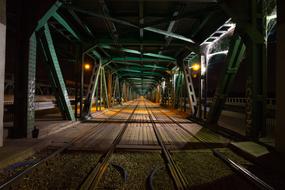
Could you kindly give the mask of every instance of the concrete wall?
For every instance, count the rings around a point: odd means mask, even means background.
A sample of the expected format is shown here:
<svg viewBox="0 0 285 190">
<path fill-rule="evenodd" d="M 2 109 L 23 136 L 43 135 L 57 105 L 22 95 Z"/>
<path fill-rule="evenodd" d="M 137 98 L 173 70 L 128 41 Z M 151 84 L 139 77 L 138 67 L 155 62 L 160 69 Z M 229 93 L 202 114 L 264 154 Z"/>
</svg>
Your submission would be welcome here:
<svg viewBox="0 0 285 190">
<path fill-rule="evenodd" d="M 3 118 L 4 100 L 4 90 L 5 72 L 5 58 L 6 40 L 6 0 L 0 0 L 0 147 L 3 146 Z"/>
<path fill-rule="evenodd" d="M 277 28 L 277 59 L 276 72 L 277 70 L 276 77 L 276 104 L 277 102 L 276 109 L 276 114 L 277 124 L 275 134 L 276 132 L 276 149 L 284 154 L 285 154 L 285 116 L 284 118 L 285 112 L 285 84 L 284 86 L 285 76 L 284 74 L 285 70 L 285 17 L 285 11 L 284 13 L 285 1 L 283 0 L 278 0 L 277 3 L 277 10 L 278 14 L 277 19 Z"/>
</svg>

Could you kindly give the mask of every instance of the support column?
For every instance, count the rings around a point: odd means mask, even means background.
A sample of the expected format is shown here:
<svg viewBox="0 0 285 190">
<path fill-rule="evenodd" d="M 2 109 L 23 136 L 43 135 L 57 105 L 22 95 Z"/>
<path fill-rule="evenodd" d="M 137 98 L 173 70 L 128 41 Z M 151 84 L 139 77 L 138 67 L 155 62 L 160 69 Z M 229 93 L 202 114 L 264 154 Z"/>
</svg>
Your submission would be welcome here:
<svg viewBox="0 0 285 190">
<path fill-rule="evenodd" d="M 5 62 L 6 36 L 6 0 L 0 0 L 0 104 L 1 102 L 0 109 L 0 147 L 4 146 L 3 145 L 3 120 L 4 102 L 4 92 L 5 74 Z"/>
<path fill-rule="evenodd" d="M 107 74 L 107 79 L 108 77 L 107 82 L 107 87 L 108 91 L 107 89 L 108 97 L 109 106 L 112 107 L 113 102 L 112 101 L 112 74 L 110 70 Z"/>
<path fill-rule="evenodd" d="M 283 0 L 278 0 L 277 3 L 277 49 L 276 80 L 276 126 L 275 133 L 276 149 L 284 154 L 285 154 L 285 119 L 284 115 L 285 111 L 285 90 L 284 85 L 285 77 L 284 73 L 285 69 L 285 35 L 285 15 L 284 10 L 280 10 L 285 7 L 285 1 Z"/>
<path fill-rule="evenodd" d="M 249 35 L 251 33 L 247 33 L 248 38 L 243 41 L 246 43 L 247 50 L 248 72 L 247 77 L 246 92 L 246 96 L 248 99 L 246 106 L 246 132 L 247 136 L 257 140 L 263 133 L 265 129 L 266 125 L 266 108 L 267 86 L 266 88 L 267 80 L 267 62 L 266 37 L 266 17 L 265 6 L 264 1 L 252 0 L 251 3 L 251 28 L 252 26 L 263 39 L 258 40 Z"/>
<path fill-rule="evenodd" d="M 207 123 L 212 124 L 216 124 L 218 121 L 225 103 L 227 97 L 232 87 L 233 83 L 234 80 L 239 69 L 240 63 L 245 51 L 245 46 L 241 39 L 238 35 L 235 35 L 232 40 L 226 60 L 224 67 L 221 74 L 220 75 L 220 79 L 217 86 L 213 102 L 211 106 L 210 111 L 207 118 Z"/>
</svg>

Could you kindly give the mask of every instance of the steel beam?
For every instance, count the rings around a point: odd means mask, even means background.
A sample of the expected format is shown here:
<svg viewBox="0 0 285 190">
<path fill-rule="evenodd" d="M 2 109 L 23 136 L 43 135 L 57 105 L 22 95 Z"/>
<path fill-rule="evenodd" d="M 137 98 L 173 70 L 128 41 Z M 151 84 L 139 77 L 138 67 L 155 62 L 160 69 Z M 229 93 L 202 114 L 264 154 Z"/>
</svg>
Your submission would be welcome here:
<svg viewBox="0 0 285 190">
<path fill-rule="evenodd" d="M 91 112 L 92 104 L 94 98 L 95 92 L 97 88 L 99 79 L 100 72 L 102 63 L 100 59 L 99 61 L 99 64 L 95 64 L 93 67 L 92 74 L 90 80 L 86 97 L 83 109 L 83 112 L 82 117 L 89 117 Z"/>
<path fill-rule="evenodd" d="M 57 102 L 63 115 L 66 119 L 74 121 L 75 119 L 74 113 L 71 106 L 64 80 L 59 64 L 58 60 L 54 46 L 53 41 L 48 25 L 47 24 L 44 26 L 44 30 L 42 34 L 43 35 L 39 34 L 41 41 L 42 49 L 43 49 L 46 60 L 47 66 L 49 70 L 52 81 L 52 84 L 54 88 L 56 95 Z"/>
<path fill-rule="evenodd" d="M 156 58 L 168 60 L 175 61 L 175 59 L 169 56 L 167 56 L 159 54 L 149 53 L 145 53 L 135 50 L 124 48 L 119 48 L 113 47 L 109 45 L 103 44 L 99 44 L 98 46 L 105 49 L 108 49 L 120 51 L 132 54 L 141 55 L 145 56 L 154 57 Z"/>
<path fill-rule="evenodd" d="M 52 18 L 56 18 L 54 19 L 58 21 L 57 22 L 63 26 L 71 35 L 72 33 L 72 36 L 78 40 L 80 40 L 80 38 L 79 37 L 69 24 L 67 23 L 63 17 L 56 12 L 54 12 L 52 16 L 54 17 Z"/>
<path fill-rule="evenodd" d="M 187 92 L 189 104 L 191 108 L 191 112 L 192 116 L 195 116 L 198 110 L 197 107 L 197 100 L 194 87 L 193 85 L 191 73 L 189 66 L 188 61 L 180 61 L 180 64 L 184 74 L 184 76 Z"/>
<path fill-rule="evenodd" d="M 214 98 L 214 100 L 211 106 L 210 111 L 207 118 L 207 123 L 212 124 L 216 124 L 218 121 L 220 116 L 227 97 L 232 87 L 234 79 L 235 79 L 237 73 L 246 48 L 240 36 L 236 35 L 235 35 L 231 43 L 227 56 L 224 68 L 220 76 L 220 79 L 217 86 Z"/>
<path fill-rule="evenodd" d="M 165 31 L 157 28 L 149 27 L 145 27 L 144 29 L 151 32 L 157 33 L 162 35 L 171 37 L 177 39 L 188 42 L 195 44 L 195 42 L 193 40 L 182 35 L 177 34 L 172 32 Z"/>
<path fill-rule="evenodd" d="M 4 94 L 5 74 L 5 62 L 6 42 L 6 0 L 0 0 L 0 103 L 1 101 L 0 110 L 0 147 L 4 146 L 3 145 L 3 141 L 4 137 L 3 132 L 4 127 L 3 123 L 4 107 Z"/>
<path fill-rule="evenodd" d="M 113 56 L 112 61 L 116 62 L 117 61 L 130 61 L 145 62 L 176 62 L 174 61 L 160 59 L 148 58 L 132 57 L 126 56 L 128 57 L 114 57 Z"/>
<path fill-rule="evenodd" d="M 285 140 L 284 136 L 285 132 L 285 119 L 284 115 L 285 111 L 285 90 L 284 85 L 285 77 L 284 73 L 285 69 L 284 59 L 285 60 L 285 26 L 285 13 L 283 7 L 285 7 L 285 1 L 283 0 L 277 0 L 277 54 L 276 75 L 276 118 L 275 139 L 275 145 L 278 152 L 281 152 L 284 156 L 285 154 Z"/>
<path fill-rule="evenodd" d="M 246 105 L 246 132 L 247 136 L 257 140 L 260 137 L 265 135 L 266 123 L 266 109 L 267 87 L 267 41 L 265 41 L 266 37 L 266 24 L 265 1 L 253 0 L 251 2 L 251 13 L 250 11 L 252 25 L 251 26 L 252 29 L 257 31 L 261 36 L 261 40 L 257 39 L 248 32 L 248 36 L 251 38 L 245 40 L 247 49 L 247 56 L 248 66 L 247 70 L 248 72 L 246 88 L 246 96 L 249 100 Z"/>
<path fill-rule="evenodd" d="M 109 20 L 120 24 L 135 28 L 140 29 L 140 27 L 127 21 L 110 17 L 111 16 L 107 16 L 96 13 L 87 10 L 79 9 L 81 8 L 72 7 L 74 10 L 88 15 L 100 18 Z M 173 38 L 188 42 L 196 44 L 195 43 L 192 39 L 191 39 L 181 35 L 166 31 L 157 28 L 149 27 L 144 27 L 143 29 L 147 31 L 148 31 L 160 34 L 165 36 L 169 36 Z"/>
</svg>

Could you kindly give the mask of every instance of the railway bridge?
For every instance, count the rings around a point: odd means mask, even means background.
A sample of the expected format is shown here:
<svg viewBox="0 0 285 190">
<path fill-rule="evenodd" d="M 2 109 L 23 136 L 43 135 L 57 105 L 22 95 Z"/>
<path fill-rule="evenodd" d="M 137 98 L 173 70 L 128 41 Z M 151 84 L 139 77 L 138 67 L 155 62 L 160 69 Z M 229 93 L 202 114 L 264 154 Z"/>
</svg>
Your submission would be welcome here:
<svg viewBox="0 0 285 190">
<path fill-rule="evenodd" d="M 284 67 L 285 53 L 285 3 L 281 0 L 78 0 L 0 0 L 0 185 L 1 189 L 182 189 L 285 189 L 284 175 L 285 137 Z"/>
</svg>

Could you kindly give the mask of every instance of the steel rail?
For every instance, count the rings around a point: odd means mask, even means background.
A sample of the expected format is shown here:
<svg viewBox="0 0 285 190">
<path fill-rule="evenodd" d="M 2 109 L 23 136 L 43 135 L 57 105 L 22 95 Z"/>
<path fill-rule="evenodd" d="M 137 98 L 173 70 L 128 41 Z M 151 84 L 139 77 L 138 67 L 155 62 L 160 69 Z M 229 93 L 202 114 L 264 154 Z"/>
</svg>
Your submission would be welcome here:
<svg viewBox="0 0 285 190">
<path fill-rule="evenodd" d="M 153 113 L 151 113 L 145 103 L 145 106 L 148 113 L 149 117 L 152 122 L 152 125 L 156 136 L 159 144 L 161 146 L 163 155 L 165 159 L 167 166 L 173 179 L 177 189 L 180 190 L 189 189 L 188 180 L 187 182 L 186 178 L 181 170 L 176 164 L 167 148 L 162 139 L 162 137 L 156 125 L 152 116 L 153 115 L 157 118 Z"/>
<path fill-rule="evenodd" d="M 216 150 L 210 146 L 209 146 L 207 142 L 202 138 L 197 137 L 197 136 L 188 130 L 182 125 L 164 112 L 160 110 L 158 110 L 162 113 L 168 118 L 176 124 L 187 133 L 197 140 L 203 144 L 212 151 L 214 155 L 222 160 L 226 164 L 234 171 L 240 174 L 248 180 L 254 184 L 259 188 L 265 190 L 274 190 L 274 188 L 261 179 L 251 172 L 245 168 L 227 157 L 220 152 L 221 151 Z"/>
<path fill-rule="evenodd" d="M 81 185 L 79 189 L 83 190 L 92 189 L 96 189 L 99 183 L 101 178 L 105 172 L 108 167 L 110 161 L 115 150 L 117 145 L 118 145 L 126 130 L 139 104 L 138 102 L 137 104 L 128 118 L 128 119 L 123 127 L 123 128 L 116 137 L 113 142 L 110 148 L 104 155 L 90 173 Z"/>
<path fill-rule="evenodd" d="M 97 131 L 93 129 L 95 128 L 91 128 L 82 134 L 77 136 L 64 146 L 60 148 L 54 152 L 43 158 L 38 161 L 39 162 L 34 163 L 30 166 L 24 170 L 18 173 L 14 176 L 13 176 L 6 181 L 0 185 L 0 190 L 7 189 L 13 184 L 17 183 L 22 177 L 28 174 L 40 165 L 59 154 L 71 147 L 74 143 L 82 139 L 92 135 Z M 128 105 L 123 107 L 118 111 L 113 114 L 108 118 L 107 118 L 96 125 L 95 124 L 96 129 L 100 126 L 107 122 L 110 119 L 114 117 L 120 113 L 121 111 L 127 107 L 131 106 L 128 103 Z"/>
</svg>

